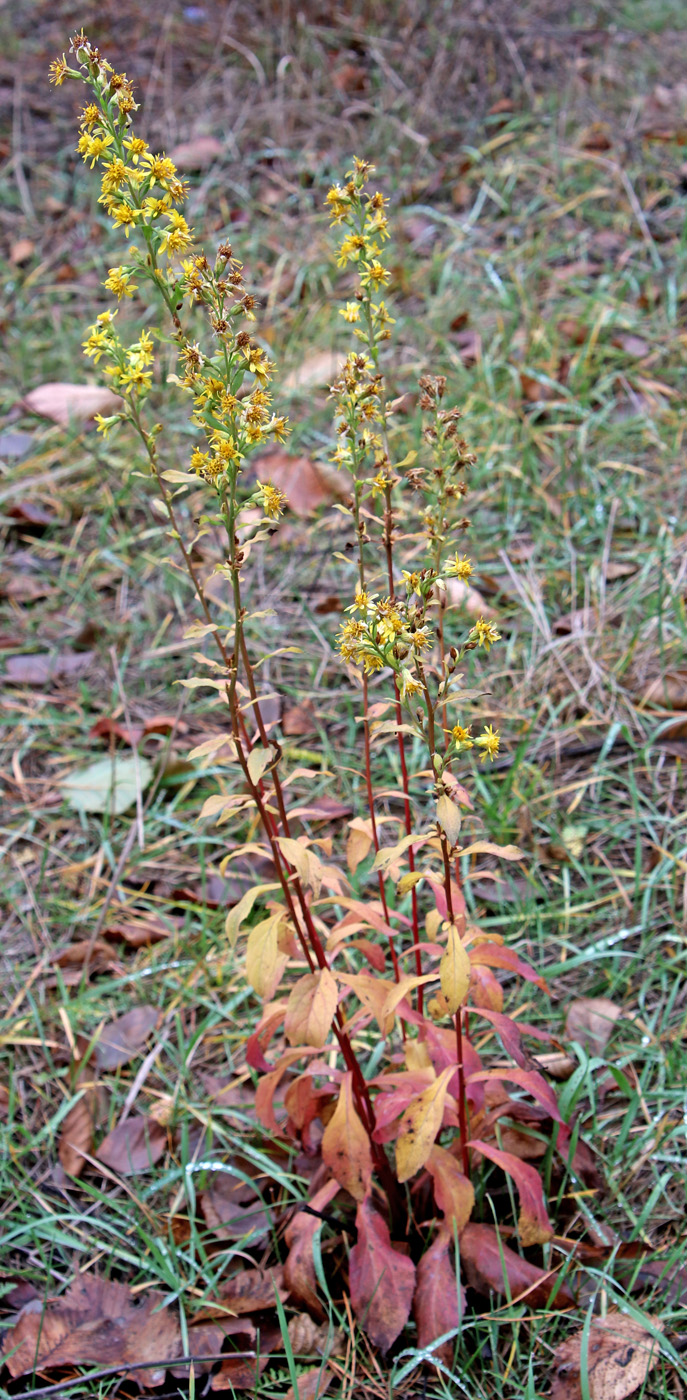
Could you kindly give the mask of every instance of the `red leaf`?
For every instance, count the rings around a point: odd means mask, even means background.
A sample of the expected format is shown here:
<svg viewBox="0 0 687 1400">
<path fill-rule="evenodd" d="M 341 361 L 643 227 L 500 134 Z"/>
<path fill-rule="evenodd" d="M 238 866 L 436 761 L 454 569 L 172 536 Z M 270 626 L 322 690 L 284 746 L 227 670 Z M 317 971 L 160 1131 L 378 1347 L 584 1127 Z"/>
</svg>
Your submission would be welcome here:
<svg viewBox="0 0 687 1400">
<path fill-rule="evenodd" d="M 492 1023 L 498 1034 L 506 1051 L 522 1069 L 529 1069 L 531 1062 L 522 1046 L 522 1035 L 526 1034 L 543 1042 L 550 1043 L 551 1039 L 550 1035 L 536 1027 L 523 1022 L 517 1022 L 497 1009 L 482 1007 L 479 1012 Z"/>
<path fill-rule="evenodd" d="M 489 942 L 470 948 L 470 959 L 473 966 L 479 965 L 499 967 L 513 972 L 536 985 L 543 991 L 547 992 L 548 988 L 542 977 L 538 974 L 511 949 L 505 946 Z"/>
<path fill-rule="evenodd" d="M 413 1313 L 417 1328 L 416 1346 L 420 1349 L 426 1349 L 440 1336 L 459 1327 L 465 1306 L 465 1295 L 457 1277 L 455 1266 L 449 1252 L 450 1236 L 443 1230 L 420 1260 L 417 1269 L 417 1281 L 413 1304 Z M 447 1341 L 432 1353 L 447 1365 L 452 1363 L 455 1347 L 455 1341 Z"/>
<path fill-rule="evenodd" d="M 303 1211 L 298 1211 L 289 1223 L 285 1232 L 285 1239 L 290 1248 L 284 1267 L 284 1281 L 291 1295 L 322 1319 L 325 1314 L 317 1294 L 317 1283 L 313 1255 L 313 1238 L 321 1223 L 317 1216 Z M 330 1180 L 312 1198 L 309 1204 L 313 1211 L 324 1211 L 341 1189 L 337 1180 Z"/>
<path fill-rule="evenodd" d="M 350 1295 L 354 1313 L 369 1338 L 383 1353 L 387 1352 L 409 1319 L 415 1284 L 415 1267 L 410 1259 L 393 1248 L 387 1225 L 372 1205 L 369 1197 L 359 1204 L 356 1216 L 358 1235 L 350 1255 Z"/>
<path fill-rule="evenodd" d="M 492 1291 L 502 1296 L 510 1295 L 514 1300 L 526 1293 L 528 1300 L 533 1306 L 565 1308 L 574 1305 L 574 1300 L 566 1284 L 559 1284 L 556 1272 L 547 1272 L 528 1262 L 501 1241 L 494 1226 L 470 1223 L 465 1229 L 460 1240 L 460 1260 L 468 1285 L 484 1295 Z"/>
<path fill-rule="evenodd" d="M 132 1116 L 116 1126 L 106 1137 L 95 1155 L 98 1160 L 118 1173 L 126 1176 L 150 1169 L 164 1153 L 167 1143 L 167 1134 L 165 1129 L 153 1119 L 141 1116 Z"/>
<path fill-rule="evenodd" d="M 542 1181 L 536 1169 L 513 1154 L 502 1150 L 480 1140 L 473 1140 L 468 1145 L 493 1162 L 511 1177 L 515 1183 L 520 1198 L 521 1210 L 518 1225 L 521 1242 L 524 1247 L 545 1242 L 551 1239 L 554 1232 L 548 1217 L 544 1198 Z"/>
<path fill-rule="evenodd" d="M 474 1082 L 489 1080 L 506 1080 L 517 1084 L 541 1103 L 553 1120 L 562 1125 L 563 1123 L 554 1091 L 540 1073 L 535 1070 L 528 1070 L 507 1066 L 502 1069 L 494 1070 L 482 1070 L 469 1074 L 469 1081 Z"/>
<path fill-rule="evenodd" d="M 90 727 L 89 737 L 117 738 L 133 747 L 137 746 L 144 733 L 143 726 L 139 725 L 128 727 L 108 716 L 103 716 Z"/>
</svg>

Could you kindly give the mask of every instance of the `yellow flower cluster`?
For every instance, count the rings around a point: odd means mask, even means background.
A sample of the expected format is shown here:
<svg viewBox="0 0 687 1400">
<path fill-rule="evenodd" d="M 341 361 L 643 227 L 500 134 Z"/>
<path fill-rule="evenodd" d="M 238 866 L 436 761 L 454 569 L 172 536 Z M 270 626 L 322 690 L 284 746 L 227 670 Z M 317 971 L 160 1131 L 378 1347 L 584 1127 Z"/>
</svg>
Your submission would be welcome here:
<svg viewBox="0 0 687 1400">
<path fill-rule="evenodd" d="M 358 589 L 352 606 L 346 610 L 358 615 L 343 622 L 337 641 L 339 651 L 344 660 L 358 666 L 362 666 L 367 674 L 389 665 L 401 673 L 401 683 L 404 696 L 419 692 L 423 688 L 420 680 L 408 667 L 432 646 L 433 638 L 429 625 L 424 621 L 422 612 L 407 600 L 387 596 L 378 600 L 364 590 Z"/>
<path fill-rule="evenodd" d="M 140 399 L 146 396 L 152 385 L 152 368 L 154 357 L 154 348 L 151 334 L 144 329 L 136 342 L 125 348 L 115 330 L 114 322 L 117 312 L 108 310 L 98 315 L 82 345 L 85 354 L 97 364 L 103 355 L 110 361 L 105 371 L 110 376 L 117 391 L 123 394 L 133 395 Z M 102 424 L 107 420 L 100 420 L 99 431 L 106 431 Z"/>
</svg>

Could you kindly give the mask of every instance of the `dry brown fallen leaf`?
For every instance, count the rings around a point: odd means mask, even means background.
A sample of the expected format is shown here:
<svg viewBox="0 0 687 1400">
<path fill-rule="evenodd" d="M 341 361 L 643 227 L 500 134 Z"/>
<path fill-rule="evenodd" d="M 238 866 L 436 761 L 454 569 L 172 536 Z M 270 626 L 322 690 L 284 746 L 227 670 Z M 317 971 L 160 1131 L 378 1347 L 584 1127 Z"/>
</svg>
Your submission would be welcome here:
<svg viewBox="0 0 687 1400">
<path fill-rule="evenodd" d="M 264 1270 L 257 1268 L 243 1270 L 233 1275 L 221 1285 L 220 1292 L 221 1302 L 235 1314 L 241 1315 L 272 1307 L 275 1301 L 275 1290 L 279 1292 L 280 1297 L 283 1301 L 287 1296 L 288 1290 L 284 1287 L 282 1267 L 276 1267 Z"/>
<path fill-rule="evenodd" d="M 254 1394 L 258 1392 L 259 1379 L 269 1360 L 268 1356 L 252 1357 L 233 1356 L 229 1353 L 223 1361 L 219 1371 L 211 1378 L 210 1387 L 212 1392 L 227 1390 L 246 1390 Z"/>
<path fill-rule="evenodd" d="M 591 1400 L 624 1400 L 640 1387 L 659 1357 L 659 1346 L 648 1330 L 630 1316 L 615 1312 L 603 1318 L 593 1318 L 589 1334 L 587 1357 L 588 1384 Z M 580 1374 L 583 1328 L 557 1347 L 554 1356 L 555 1371 L 550 1396 L 552 1400 L 582 1400 Z M 659 1331 L 664 1330 L 661 1321 L 653 1317 L 650 1322 Z"/>
<path fill-rule="evenodd" d="M 288 736 L 300 736 L 311 733 L 316 727 L 316 714 L 312 700 L 305 701 L 289 708 L 284 712 L 282 723 L 283 733 Z"/>
<path fill-rule="evenodd" d="M 95 1047 L 95 1061 L 99 1070 L 111 1070 L 125 1064 L 142 1049 L 152 1030 L 157 1026 L 160 1016 L 158 1009 L 148 1004 L 135 1007 L 104 1028 Z"/>
<path fill-rule="evenodd" d="M 84 1154 L 90 1154 L 92 1149 L 94 1124 L 91 1109 L 91 1095 L 86 1091 L 64 1118 L 58 1146 L 59 1161 L 65 1173 L 72 1177 L 78 1177 L 87 1164 Z"/>
<path fill-rule="evenodd" d="M 230 1336 L 235 1339 L 233 1345 L 242 1351 L 254 1350 L 255 1336 L 255 1326 L 247 1319 L 235 1319 L 227 1318 L 215 1321 L 192 1323 L 187 1330 L 188 1344 L 187 1355 L 195 1358 L 194 1368 L 196 1375 L 203 1374 L 213 1369 L 216 1359 L 222 1352 L 222 1347 L 226 1337 Z M 187 1380 L 189 1373 L 188 1365 L 170 1367 L 171 1374 L 182 1380 Z"/>
<path fill-rule="evenodd" d="M 340 352 L 328 351 L 320 351 L 307 356 L 300 365 L 288 372 L 282 381 L 282 389 L 288 392 L 327 386 L 335 380 L 345 359 Z"/>
<path fill-rule="evenodd" d="M 103 937 L 114 941 L 120 940 L 135 948 L 152 945 L 165 940 L 173 934 L 176 928 L 180 927 L 182 920 L 178 917 L 167 915 L 168 922 L 164 922 L 158 914 L 153 911 L 140 911 L 132 910 L 114 918 L 103 931 Z"/>
<path fill-rule="evenodd" d="M 123 400 L 106 387 L 95 385 L 80 385 L 63 382 L 48 382 L 29 392 L 20 402 L 20 407 L 29 412 L 48 418 L 66 428 L 73 421 L 85 427 L 92 426 L 95 414 L 110 415 L 118 412 L 123 404 Z"/>
<path fill-rule="evenodd" d="M 162 1384 L 166 1366 L 147 1367 L 147 1361 L 173 1360 L 181 1354 L 181 1339 L 176 1313 L 162 1306 L 165 1296 L 156 1290 L 134 1295 L 126 1285 L 88 1273 L 76 1279 L 62 1296 L 44 1301 L 38 1297 L 23 1309 L 15 1325 L 5 1337 L 4 1360 L 13 1378 L 36 1371 L 42 1373 L 60 1367 L 97 1365 L 104 1368 L 136 1362 L 140 1365 L 131 1375 L 143 1388 Z"/>
<path fill-rule="evenodd" d="M 300 517 L 307 517 L 321 506 L 346 497 L 350 489 L 350 478 L 345 471 L 333 471 L 328 463 L 316 463 L 306 456 L 294 457 L 284 450 L 277 448 L 264 452 L 253 460 L 257 478 L 264 482 L 269 481 L 286 495 L 291 510 Z"/>
<path fill-rule="evenodd" d="M 70 676 L 77 675 L 86 670 L 93 660 L 94 655 L 92 651 L 77 653 L 66 651 L 57 653 L 49 652 L 12 656 L 7 659 L 5 675 L 6 680 L 18 685 L 45 686 L 56 680 Z"/>
<path fill-rule="evenodd" d="M 481 617 L 485 619 L 493 618 L 498 614 L 485 600 L 481 593 L 459 578 L 451 578 L 446 580 L 445 588 L 449 605 L 463 607 L 470 617 L 476 618 Z"/>
<path fill-rule="evenodd" d="M 290 1319 L 288 1325 L 288 1335 L 294 1355 L 307 1356 L 317 1354 L 324 1355 L 339 1354 L 344 1350 L 343 1341 L 343 1331 L 339 1328 L 331 1329 L 328 1321 L 318 1325 L 306 1312 L 300 1312 Z"/>
<path fill-rule="evenodd" d="M 95 1155 L 96 1159 L 120 1175 L 127 1176 L 148 1170 L 161 1158 L 167 1146 L 167 1134 L 165 1128 L 153 1118 L 134 1115 L 117 1125 L 104 1139 Z"/>
<path fill-rule="evenodd" d="M 224 148 L 221 141 L 211 135 L 200 135 L 176 146 L 169 155 L 181 173 L 189 173 L 205 170 L 217 159 L 222 155 Z"/>
<path fill-rule="evenodd" d="M 268 1234 L 272 1223 L 269 1208 L 265 1206 L 254 1188 L 230 1172 L 223 1171 L 214 1173 L 208 1188 L 200 1194 L 200 1206 L 207 1224 L 220 1240 L 246 1240 L 251 1244 Z"/>
<path fill-rule="evenodd" d="M 334 1378 L 333 1372 L 327 1367 L 320 1366 L 307 1370 L 298 1376 L 298 1388 L 297 1395 L 292 1384 L 287 1391 L 284 1400 L 320 1400 L 320 1397 L 324 1396 Z"/>
<path fill-rule="evenodd" d="M 572 1002 L 567 1011 L 565 1026 L 565 1034 L 568 1039 L 580 1043 L 587 1052 L 593 1055 L 602 1055 L 616 1022 L 623 1014 L 622 1009 L 608 998 L 580 998 Z"/>
<path fill-rule="evenodd" d="M 10 261 L 14 266 L 19 266 L 31 259 L 35 251 L 35 244 L 30 238 L 26 237 L 17 240 L 12 245 L 10 251 Z"/>
<path fill-rule="evenodd" d="M 627 355 L 632 358 L 639 359 L 643 358 L 649 354 L 651 347 L 644 339 L 637 335 L 629 332 L 620 332 L 612 337 L 611 344 L 616 348 L 620 349 Z"/>
<path fill-rule="evenodd" d="M 687 709 L 687 669 L 678 669 L 665 672 L 662 676 L 654 678 L 646 687 L 641 700 L 644 705 L 659 707 L 665 709 L 683 710 Z"/>
</svg>

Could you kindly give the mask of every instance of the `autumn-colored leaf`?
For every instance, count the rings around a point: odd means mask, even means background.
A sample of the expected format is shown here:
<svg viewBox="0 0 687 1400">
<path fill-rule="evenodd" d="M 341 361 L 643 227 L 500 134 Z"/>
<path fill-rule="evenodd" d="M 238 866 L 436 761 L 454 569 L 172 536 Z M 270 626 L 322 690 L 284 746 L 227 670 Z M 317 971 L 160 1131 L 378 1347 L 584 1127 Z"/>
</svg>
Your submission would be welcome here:
<svg viewBox="0 0 687 1400">
<path fill-rule="evenodd" d="M 317 717 L 312 700 L 306 700 L 301 703 L 290 707 L 285 711 L 282 720 L 282 729 L 284 734 L 290 737 L 297 737 L 312 733 L 317 726 Z"/>
<path fill-rule="evenodd" d="M 290 1046 L 307 1045 L 323 1048 L 327 1040 L 336 1009 L 338 996 L 336 980 L 327 967 L 317 972 L 303 975 L 294 985 L 289 996 L 284 1027 L 285 1036 Z"/>
<path fill-rule="evenodd" d="M 320 1317 L 324 1317 L 324 1311 L 317 1293 L 317 1282 L 313 1254 L 313 1237 L 322 1224 L 317 1215 L 299 1209 L 290 1221 L 285 1232 L 285 1240 L 290 1249 L 284 1265 L 284 1282 L 290 1293 L 295 1299 Z M 339 1182 L 334 1180 L 326 1183 L 311 1199 L 308 1204 L 312 1212 L 325 1212 L 340 1190 Z"/>
<path fill-rule="evenodd" d="M 683 710 L 687 709 L 687 669 L 677 669 L 667 671 L 649 682 L 643 693 L 641 704 L 666 709 Z"/>
<path fill-rule="evenodd" d="M 216 160 L 222 156 L 224 148 L 221 141 L 211 135 L 200 135 L 174 147 L 169 156 L 182 173 L 192 173 L 205 170 Z"/>
<path fill-rule="evenodd" d="M 455 1072 L 455 1067 L 449 1066 L 432 1083 L 413 1099 L 405 1111 L 401 1120 L 396 1145 L 396 1169 L 399 1182 L 407 1181 L 424 1166 L 431 1152 L 442 1123 L 445 1102 L 449 1083 Z"/>
<path fill-rule="evenodd" d="M 439 970 L 442 993 L 446 999 L 449 1014 L 454 1015 L 463 1004 L 469 990 L 472 970 L 470 956 L 462 942 L 457 927 L 453 922 L 448 927 L 447 947 L 441 959 Z"/>
<path fill-rule="evenodd" d="M 444 1334 L 459 1328 L 465 1306 L 465 1293 L 459 1282 L 450 1249 L 451 1237 L 448 1232 L 442 1231 L 422 1256 L 417 1267 L 417 1279 L 413 1303 L 413 1313 L 417 1329 L 416 1346 L 423 1351 Z M 432 1354 L 450 1367 L 455 1351 L 455 1340 L 451 1340 L 432 1350 Z"/>
<path fill-rule="evenodd" d="M 216 1171 L 212 1176 L 207 1188 L 200 1196 L 200 1205 L 207 1224 L 220 1240 L 244 1240 L 247 1246 L 268 1235 L 272 1223 L 269 1208 L 265 1206 L 253 1187 L 230 1171 Z"/>
<path fill-rule="evenodd" d="M 553 1228 L 547 1214 L 541 1177 L 535 1168 L 517 1156 L 478 1139 L 470 1142 L 468 1146 L 493 1162 L 512 1178 L 518 1191 L 521 1209 L 518 1224 L 518 1230 L 523 1247 L 544 1243 L 550 1240 L 553 1234 Z"/>
<path fill-rule="evenodd" d="M 246 951 L 245 968 L 245 976 L 255 992 L 262 1000 L 268 1000 L 274 995 L 288 962 L 288 954 L 280 946 L 280 928 L 285 919 L 281 910 L 261 921 L 250 930 Z"/>
<path fill-rule="evenodd" d="M 457 1233 L 460 1235 L 469 1221 L 474 1206 L 475 1194 L 471 1181 L 465 1176 L 456 1159 L 449 1151 L 435 1144 L 426 1163 L 433 1180 L 434 1199 L 452 1233 L 454 1222 Z"/>
<path fill-rule="evenodd" d="M 23 237 L 13 242 L 10 248 L 10 262 L 16 266 L 20 266 L 31 259 L 35 252 L 35 244 L 33 240 L 27 237 Z"/>
<path fill-rule="evenodd" d="M 119 1174 L 126 1176 L 149 1170 L 164 1154 L 167 1143 L 167 1134 L 165 1128 L 151 1117 L 133 1115 L 114 1127 L 103 1141 L 95 1155 L 98 1161 Z"/>
<path fill-rule="evenodd" d="M 462 580 L 457 578 L 451 578 L 446 580 L 445 586 L 447 599 L 450 606 L 463 608 L 468 616 L 476 619 L 480 617 L 488 620 L 497 616 L 497 611 L 489 604 L 478 590 Z"/>
<path fill-rule="evenodd" d="M 106 387 L 79 385 L 62 382 L 48 382 L 29 392 L 23 399 L 20 406 L 27 411 L 50 419 L 66 429 L 72 421 L 82 426 L 92 426 L 96 414 L 107 416 L 119 412 L 123 405 L 123 399 Z"/>
<path fill-rule="evenodd" d="M 328 351 L 319 351 L 310 354 L 295 368 L 287 373 L 282 382 L 283 389 L 287 391 L 303 390 L 331 384 L 340 372 L 344 357 L 339 353 Z"/>
<path fill-rule="evenodd" d="M 660 1347 L 656 1337 L 634 1317 L 624 1313 L 613 1312 L 604 1317 L 593 1317 L 588 1333 L 586 1367 L 587 1386 L 591 1400 L 625 1400 L 644 1384 L 647 1376 L 659 1359 Z M 550 1400 L 582 1400 L 583 1392 L 580 1377 L 583 1364 L 582 1351 L 584 1332 L 582 1328 L 558 1346 L 554 1353 L 554 1372 Z M 661 1319 L 651 1317 L 650 1322 L 654 1331 L 664 1331 Z"/>
<path fill-rule="evenodd" d="M 599 1056 L 603 1054 L 616 1022 L 622 1015 L 622 1008 L 609 999 L 602 997 L 593 998 L 588 997 L 574 1000 L 569 1007 L 566 1015 L 565 1032 L 568 1039 L 579 1043 L 590 1055 Z"/>
<path fill-rule="evenodd" d="M 131 1373 L 133 1379 L 144 1388 L 159 1386 L 164 1378 L 165 1364 L 148 1369 L 147 1362 L 172 1361 L 182 1353 L 177 1313 L 165 1305 L 164 1294 L 153 1290 L 133 1295 L 126 1285 L 89 1272 L 78 1277 L 59 1298 L 50 1298 L 45 1306 L 42 1299 L 26 1307 L 5 1339 L 4 1359 L 12 1377 L 70 1366 L 96 1365 L 104 1368 L 136 1362 L 138 1368 Z"/>
<path fill-rule="evenodd" d="M 142 911 L 132 910 L 118 916 L 114 915 L 103 931 L 105 939 L 120 940 L 135 948 L 152 945 L 165 940 L 174 933 L 174 925 L 181 922 L 167 914 L 167 923 L 154 911 Z"/>
<path fill-rule="evenodd" d="M 246 1390 L 254 1395 L 258 1393 L 260 1376 L 268 1364 L 269 1356 L 264 1355 L 248 1357 L 228 1354 L 223 1360 L 220 1369 L 212 1376 L 209 1389 L 213 1392 L 229 1390 L 233 1393 L 237 1390 Z"/>
<path fill-rule="evenodd" d="M 349 1270 L 351 1304 L 356 1317 L 368 1337 L 385 1354 L 392 1345 L 409 1319 L 415 1286 L 415 1267 L 409 1257 L 394 1249 L 386 1223 L 368 1198 L 359 1203 L 356 1215 L 357 1241 L 351 1250 Z"/>
<path fill-rule="evenodd" d="M 354 1105 L 352 1078 L 351 1072 L 346 1072 L 342 1078 L 337 1106 L 325 1129 L 321 1146 L 323 1160 L 341 1186 L 359 1201 L 363 1201 L 370 1187 L 372 1175 L 372 1160 L 370 1143 L 367 1132 Z"/>
<path fill-rule="evenodd" d="M 5 509 L 4 513 L 21 525 L 40 527 L 51 525 L 56 519 L 55 509 L 48 509 L 36 501 L 20 500 L 14 502 Z"/>
<path fill-rule="evenodd" d="M 235 1314 L 242 1315 L 274 1306 L 276 1291 L 284 1302 L 289 1292 L 284 1285 L 284 1274 L 281 1266 L 269 1269 L 252 1268 L 240 1271 L 230 1277 L 221 1285 L 220 1296 L 223 1303 Z"/>
<path fill-rule="evenodd" d="M 574 1300 L 566 1284 L 559 1282 L 555 1271 L 548 1272 L 530 1263 L 501 1241 L 495 1226 L 469 1223 L 464 1230 L 460 1239 L 460 1254 L 461 1268 L 465 1273 L 467 1283 L 479 1293 L 488 1294 L 492 1291 L 515 1300 L 526 1293 L 530 1306 L 566 1308 L 573 1305 Z"/>
<path fill-rule="evenodd" d="M 95 1061 L 99 1070 L 112 1070 L 125 1064 L 141 1051 L 153 1029 L 157 1028 L 160 1018 L 160 1013 L 157 1008 L 149 1005 L 141 1005 L 133 1008 L 103 1029 L 95 1046 Z"/>
<path fill-rule="evenodd" d="M 78 675 L 88 669 L 93 660 L 94 653 L 89 651 L 78 653 L 70 651 L 35 653 L 8 657 L 5 667 L 5 679 L 10 683 L 44 687 L 56 680 Z"/>
<path fill-rule="evenodd" d="M 651 347 L 643 338 L 635 334 L 628 332 L 619 332 L 612 337 L 611 343 L 615 347 L 622 350 L 629 357 L 635 359 L 639 359 L 643 358 L 649 354 Z"/>
<path fill-rule="evenodd" d="M 72 1177 L 78 1177 L 86 1165 L 85 1153 L 91 1154 L 93 1138 L 93 1119 L 90 1104 L 90 1096 L 86 1091 L 78 1100 L 69 1111 L 63 1120 L 58 1147 L 59 1161 L 66 1174 Z"/>
<path fill-rule="evenodd" d="M 108 739 L 117 738 L 135 748 L 143 737 L 144 729 L 143 725 L 133 725 L 129 728 L 109 716 L 103 716 L 90 727 L 89 736 Z"/>
<path fill-rule="evenodd" d="M 325 466 L 305 456 L 294 457 L 284 449 L 273 448 L 253 459 L 258 479 L 272 484 L 284 493 L 294 514 L 302 518 L 308 517 L 321 507 L 335 500 L 346 498 L 350 490 L 350 479 L 345 471 L 332 476 Z M 288 387 L 285 380 L 282 387 Z"/>
<path fill-rule="evenodd" d="M 437 819 L 447 839 L 449 847 L 453 847 L 459 840 L 461 825 L 461 814 L 459 808 L 445 792 L 437 800 Z"/>
<path fill-rule="evenodd" d="M 110 812 L 114 815 L 121 815 L 134 805 L 140 795 L 151 783 L 153 772 L 152 765 L 147 759 L 133 755 L 123 755 L 117 754 L 100 759 L 87 767 L 75 770 L 60 782 L 60 789 L 64 798 L 78 811 L 97 814 Z"/>
<path fill-rule="evenodd" d="M 327 1367 L 320 1366 L 309 1369 L 298 1376 L 298 1384 L 297 1393 L 291 1385 L 285 1395 L 284 1400 L 319 1400 L 326 1393 L 334 1378 L 334 1373 Z"/>
<path fill-rule="evenodd" d="M 227 1337 L 231 1337 L 234 1345 L 242 1351 L 253 1350 L 255 1342 L 255 1328 L 253 1323 L 245 1318 L 222 1318 L 218 1320 L 195 1322 L 187 1328 L 188 1350 L 187 1355 L 194 1357 L 194 1370 L 196 1375 L 202 1375 L 213 1369 L 217 1358 L 221 1355 L 223 1346 Z M 170 1367 L 171 1374 L 181 1380 L 187 1380 L 189 1373 L 188 1365 Z M 240 1358 L 245 1365 L 252 1358 Z"/>
</svg>

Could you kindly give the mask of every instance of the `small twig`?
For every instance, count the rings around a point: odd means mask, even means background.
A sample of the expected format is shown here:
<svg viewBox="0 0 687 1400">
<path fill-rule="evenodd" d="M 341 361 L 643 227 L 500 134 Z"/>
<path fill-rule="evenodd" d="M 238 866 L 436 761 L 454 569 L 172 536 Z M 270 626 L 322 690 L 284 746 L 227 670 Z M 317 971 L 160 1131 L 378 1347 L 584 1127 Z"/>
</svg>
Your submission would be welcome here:
<svg viewBox="0 0 687 1400">
<path fill-rule="evenodd" d="M 21 1400 L 39 1400 L 39 1398 L 58 1394 L 75 1386 L 137 1371 L 152 1369 L 163 1366 L 168 1369 L 174 1366 L 189 1366 L 199 1363 L 214 1363 L 224 1361 L 230 1358 L 257 1360 L 256 1351 L 234 1351 L 200 1356 L 185 1355 L 177 1358 L 171 1357 L 127 1363 L 88 1373 L 55 1384 L 24 1392 Z"/>
</svg>

